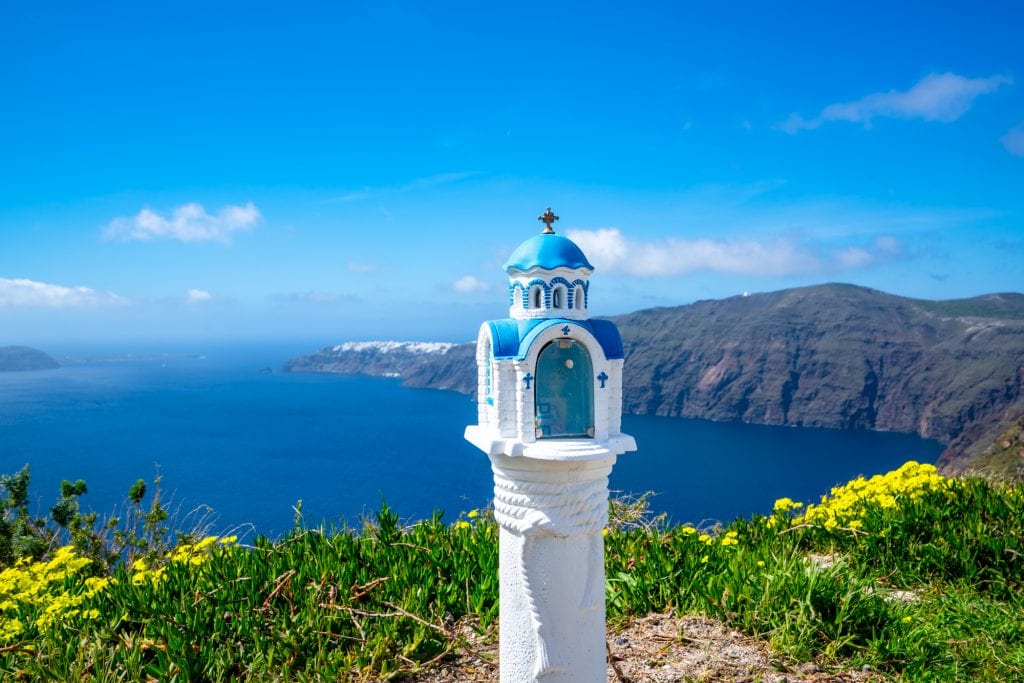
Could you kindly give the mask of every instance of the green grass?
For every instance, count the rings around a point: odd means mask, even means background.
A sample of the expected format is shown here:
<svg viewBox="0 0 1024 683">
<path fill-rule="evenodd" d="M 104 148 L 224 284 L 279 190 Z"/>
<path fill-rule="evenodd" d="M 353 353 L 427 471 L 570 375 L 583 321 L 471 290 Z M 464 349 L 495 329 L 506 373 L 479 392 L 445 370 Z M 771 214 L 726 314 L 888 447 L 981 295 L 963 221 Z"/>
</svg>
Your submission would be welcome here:
<svg viewBox="0 0 1024 683">
<path fill-rule="evenodd" d="M 12 599 L 4 580 L 41 563 L 16 565 L 0 575 L 0 620 L 18 619 L 23 630 L 7 637 L 0 621 L 0 680 L 376 680 L 399 677 L 466 645 L 465 633 L 497 637 L 497 530 L 487 514 L 446 525 L 437 518 L 406 526 L 386 507 L 363 529 L 331 532 L 298 529 L 277 541 L 259 538 L 248 545 L 212 542 L 180 552 L 155 581 L 152 554 L 144 571 L 121 562 L 112 569 L 115 582 L 61 614 L 51 627 L 37 626 L 45 602 Z M 825 669 L 869 667 L 897 681 L 1009 681 L 1024 678 L 1024 496 L 1021 490 L 979 480 L 952 480 L 948 483 L 900 489 L 889 506 L 863 495 L 829 525 L 787 509 L 709 530 L 638 522 L 638 506 L 616 506 L 614 517 L 624 521 L 606 534 L 607 604 L 610 625 L 655 611 L 706 614 L 768 641 L 781 661 L 815 661 Z M 46 585 L 47 595 L 82 595 L 92 564 Z M 844 494 L 839 490 L 817 508 L 836 507 Z M 868 486 L 885 493 L 888 479 Z"/>
<path fill-rule="evenodd" d="M 954 483 L 948 491 L 929 491 L 916 501 L 900 501 L 895 510 L 866 506 L 859 531 L 797 525 L 769 530 L 763 518 L 736 521 L 727 528 L 738 533 L 739 546 L 706 545 L 674 528 L 608 536 L 609 606 L 613 617 L 668 609 L 717 617 L 744 631 L 768 639 L 779 654 L 797 661 L 815 660 L 824 667 L 856 667 L 864 665 L 904 680 L 1020 680 L 1024 675 L 1024 530 L 1024 507 L 1019 489 L 1006 489 L 977 479 Z"/>
</svg>

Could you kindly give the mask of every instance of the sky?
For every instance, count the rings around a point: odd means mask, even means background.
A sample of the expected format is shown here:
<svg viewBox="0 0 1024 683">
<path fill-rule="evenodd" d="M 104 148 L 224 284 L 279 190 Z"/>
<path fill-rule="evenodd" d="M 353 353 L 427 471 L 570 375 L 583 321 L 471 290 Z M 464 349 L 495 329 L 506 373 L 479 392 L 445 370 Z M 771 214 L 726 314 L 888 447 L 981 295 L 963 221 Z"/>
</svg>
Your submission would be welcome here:
<svg viewBox="0 0 1024 683">
<path fill-rule="evenodd" d="M 914 298 L 945 299 L 1024 289 L 1024 3 L 659 2 L 375 2 L 286 3 L 4 3 L 0 16 L 0 345 L 163 344 L 243 340 L 300 340 L 318 344 L 377 339 L 469 341 L 482 320 L 507 316 L 507 279 L 500 266 L 516 246 L 544 227 L 536 219 L 549 205 L 561 218 L 554 228 L 578 242 L 593 263 L 591 314 L 601 315 L 827 282 L 847 282 Z"/>
</svg>

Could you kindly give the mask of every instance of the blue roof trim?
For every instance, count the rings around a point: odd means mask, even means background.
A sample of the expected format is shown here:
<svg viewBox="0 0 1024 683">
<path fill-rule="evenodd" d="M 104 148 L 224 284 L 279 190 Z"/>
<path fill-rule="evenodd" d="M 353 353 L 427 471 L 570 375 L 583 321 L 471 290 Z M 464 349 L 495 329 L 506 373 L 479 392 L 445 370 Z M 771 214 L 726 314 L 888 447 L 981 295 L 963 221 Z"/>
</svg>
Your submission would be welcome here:
<svg viewBox="0 0 1024 683">
<path fill-rule="evenodd" d="M 594 269 L 581 250 L 574 242 L 563 236 L 555 234 L 546 234 L 542 233 L 531 238 L 522 243 L 512 254 L 503 266 L 506 271 L 513 268 L 525 271 L 535 268 L 551 270 L 558 267 Z"/>
<path fill-rule="evenodd" d="M 608 359 L 624 359 L 624 350 L 620 334 L 616 325 L 610 321 L 597 319 L 587 321 L 591 332 L 599 342 Z"/>
<path fill-rule="evenodd" d="M 510 319 L 487 321 L 492 342 L 492 352 L 494 357 L 500 359 L 516 358 L 519 350 L 521 335 L 529 331 L 521 332 L 519 323 L 539 323 L 541 320 L 532 320 L 526 321 Z"/>
<path fill-rule="evenodd" d="M 577 327 L 585 329 L 597 340 L 608 360 L 623 359 L 624 355 L 621 337 L 614 323 L 604 320 L 575 320 L 564 318 L 545 318 L 528 320 L 508 319 L 493 320 L 487 322 L 492 341 L 492 352 L 496 359 L 523 360 L 536 337 L 551 326 L 563 326 L 567 324 L 571 327 Z"/>
</svg>

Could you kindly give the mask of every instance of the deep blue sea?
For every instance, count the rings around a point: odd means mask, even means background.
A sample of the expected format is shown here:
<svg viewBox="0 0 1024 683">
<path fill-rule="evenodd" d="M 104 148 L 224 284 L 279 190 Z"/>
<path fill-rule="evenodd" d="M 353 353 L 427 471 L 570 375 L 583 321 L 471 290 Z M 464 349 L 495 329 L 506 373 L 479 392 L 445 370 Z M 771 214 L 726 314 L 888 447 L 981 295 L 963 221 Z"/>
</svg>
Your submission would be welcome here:
<svg viewBox="0 0 1024 683">
<path fill-rule="evenodd" d="M 182 520 L 192 510 L 214 509 L 216 530 L 225 531 L 237 525 L 251 525 L 259 532 L 274 536 L 292 527 L 299 499 L 306 525 L 354 523 L 386 502 L 405 519 L 422 518 L 441 508 L 449 518 L 489 503 L 492 482 L 487 458 L 462 439 L 464 426 L 475 421 L 476 409 L 468 397 L 451 392 L 402 388 L 398 380 L 352 376 L 284 374 L 277 371 L 290 354 L 282 349 L 241 347 L 206 350 L 198 356 L 74 362 L 55 370 L 0 374 L 0 473 L 12 473 L 26 463 L 31 464 L 33 502 L 42 513 L 55 501 L 61 479 L 85 479 L 89 488 L 82 505 L 106 515 L 121 511 L 130 484 L 160 474 L 163 490 Z M 768 512 L 778 496 L 813 501 L 832 486 L 858 475 L 884 472 L 910 459 L 934 463 L 942 446 L 909 435 L 762 426 L 643 416 L 624 416 L 623 429 L 636 437 L 640 450 L 620 457 L 611 479 L 612 489 L 627 492 L 655 491 L 651 506 L 677 522 L 728 521 L 735 517 Z"/>
</svg>

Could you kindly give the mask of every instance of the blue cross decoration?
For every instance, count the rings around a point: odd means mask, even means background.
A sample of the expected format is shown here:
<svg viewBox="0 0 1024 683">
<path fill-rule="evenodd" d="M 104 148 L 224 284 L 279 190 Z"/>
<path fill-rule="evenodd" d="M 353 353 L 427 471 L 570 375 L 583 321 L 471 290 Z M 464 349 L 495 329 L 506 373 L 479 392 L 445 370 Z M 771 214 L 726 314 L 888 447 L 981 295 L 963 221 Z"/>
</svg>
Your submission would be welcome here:
<svg viewBox="0 0 1024 683">
<path fill-rule="evenodd" d="M 609 378 L 603 370 L 596 378 L 600 381 L 600 388 L 603 389 L 605 388 L 605 383 Z"/>
<path fill-rule="evenodd" d="M 561 331 L 564 335 L 568 335 L 570 333 L 571 329 L 569 325 L 565 325 L 561 330 Z"/>
<path fill-rule="evenodd" d="M 525 389 L 529 389 L 531 388 L 530 384 L 534 378 L 531 373 L 528 373 L 522 378 L 525 383 Z"/>
</svg>

